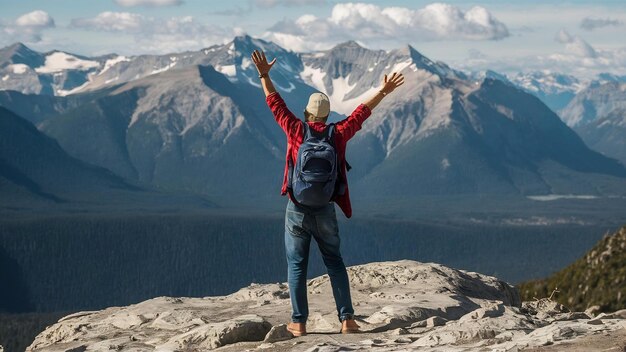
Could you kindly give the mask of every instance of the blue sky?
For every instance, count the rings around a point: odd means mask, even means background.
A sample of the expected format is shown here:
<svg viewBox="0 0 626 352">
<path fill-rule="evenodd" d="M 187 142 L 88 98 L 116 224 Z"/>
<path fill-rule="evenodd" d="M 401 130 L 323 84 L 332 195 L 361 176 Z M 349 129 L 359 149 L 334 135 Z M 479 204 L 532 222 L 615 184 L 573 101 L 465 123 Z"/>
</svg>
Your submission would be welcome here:
<svg viewBox="0 0 626 352">
<path fill-rule="evenodd" d="M 590 76 L 600 72 L 626 74 L 626 1 L 482 1 L 478 2 L 452 1 L 441 2 L 397 0 L 382 1 L 268 0 L 203 1 L 197 0 L 0 0 L 0 45 L 5 46 L 18 40 L 39 51 L 57 49 L 85 55 L 96 55 L 114 52 L 127 55 L 195 50 L 214 44 L 230 41 L 233 36 L 243 33 L 273 41 L 294 52 L 327 49 L 342 41 L 353 39 L 370 48 L 389 49 L 409 44 L 432 59 L 443 61 L 455 67 L 469 69 L 494 69 L 505 72 L 538 70 L 567 71 L 582 76 Z"/>
</svg>

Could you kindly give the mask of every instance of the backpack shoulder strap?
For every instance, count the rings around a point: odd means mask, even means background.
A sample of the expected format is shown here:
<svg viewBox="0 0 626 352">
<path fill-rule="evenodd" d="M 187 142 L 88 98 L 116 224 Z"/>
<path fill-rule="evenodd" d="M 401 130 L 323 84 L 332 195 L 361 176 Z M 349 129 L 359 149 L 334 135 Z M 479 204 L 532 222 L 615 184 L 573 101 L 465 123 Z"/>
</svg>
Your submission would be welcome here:
<svg viewBox="0 0 626 352">
<path fill-rule="evenodd" d="M 307 122 L 306 121 L 302 121 L 303 127 L 303 141 L 307 140 L 310 136 L 310 127 L 309 127 Z"/>
<path fill-rule="evenodd" d="M 324 132 L 324 138 L 330 143 L 334 146 L 335 142 L 334 138 L 335 130 L 335 124 L 333 123 L 331 123 L 327 125 Z"/>
</svg>

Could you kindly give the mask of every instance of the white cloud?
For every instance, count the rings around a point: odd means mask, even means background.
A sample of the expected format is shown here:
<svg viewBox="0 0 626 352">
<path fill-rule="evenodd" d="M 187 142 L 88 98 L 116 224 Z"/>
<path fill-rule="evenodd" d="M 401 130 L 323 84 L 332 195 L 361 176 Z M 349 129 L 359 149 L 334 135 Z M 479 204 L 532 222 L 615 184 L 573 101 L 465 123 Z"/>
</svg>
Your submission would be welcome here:
<svg viewBox="0 0 626 352">
<path fill-rule="evenodd" d="M 121 6 L 128 7 L 141 6 L 150 7 L 173 6 L 177 6 L 182 4 L 184 2 L 181 0 L 115 0 L 116 3 Z"/>
<path fill-rule="evenodd" d="M 566 43 L 570 43 L 573 39 L 573 37 L 564 29 L 560 29 L 555 36 L 555 40 L 560 43 L 564 44 Z"/>
<path fill-rule="evenodd" d="M 142 27 L 148 21 L 143 15 L 126 12 L 115 12 L 107 11 L 99 14 L 93 18 L 86 18 L 72 19 L 71 24 L 72 27 L 98 31 L 109 31 L 113 32 L 118 31 L 124 31 L 131 32 L 140 31 Z"/>
<path fill-rule="evenodd" d="M 30 27 L 47 28 L 54 27 L 55 23 L 51 16 L 46 12 L 41 10 L 37 10 L 23 15 L 16 19 L 15 24 L 21 27 Z"/>
<path fill-rule="evenodd" d="M 323 5 L 327 2 L 324 0 L 254 0 L 254 4 L 258 7 L 265 8 L 270 8 L 278 6 L 304 6 L 319 5 Z"/>
<path fill-rule="evenodd" d="M 470 52 L 467 59 L 449 62 L 453 67 L 473 71 L 492 70 L 503 73 L 512 74 L 519 72 L 544 71 L 565 73 L 573 75 L 581 79 L 591 79 L 602 73 L 610 73 L 623 76 L 626 72 L 626 47 L 611 49 L 597 49 L 578 36 L 573 35 L 562 29 L 555 35 L 555 40 L 564 45 L 562 52 L 551 53 L 543 55 L 535 55 L 516 57 L 503 57 L 497 58 L 486 55 L 476 55 Z"/>
<path fill-rule="evenodd" d="M 0 23 L 0 31 L 3 35 L 0 41 L 6 44 L 11 42 L 20 41 L 32 43 L 40 42 L 42 39 L 42 34 L 44 30 L 55 27 L 54 19 L 46 12 L 41 10 L 36 10 L 22 15 L 12 22 L 7 24 Z"/>
<path fill-rule="evenodd" d="M 140 14 L 127 12 L 108 12 L 103 12 L 92 18 L 78 18 L 71 21 L 71 27 L 92 31 L 114 32 L 132 35 L 136 45 L 130 51 L 145 53 L 162 53 L 189 50 L 193 50 L 229 40 L 242 30 L 238 27 L 226 28 L 200 23 L 191 16 L 175 17 L 167 19 L 148 17 Z"/>
<path fill-rule="evenodd" d="M 580 57 L 591 58 L 595 58 L 597 54 L 593 47 L 580 37 L 578 36 L 573 36 L 564 29 L 562 29 L 556 34 L 555 40 L 558 42 L 566 45 L 565 47 L 566 51 L 570 53 Z"/>
<path fill-rule="evenodd" d="M 624 24 L 624 22 L 620 20 L 607 18 L 598 18 L 586 17 L 581 20 L 580 26 L 583 30 L 592 31 L 599 28 L 610 26 L 619 26 Z"/>
<path fill-rule="evenodd" d="M 270 27 L 264 36 L 292 50 L 313 50 L 331 46 L 338 42 L 350 39 L 368 42 L 386 42 L 391 41 L 395 44 L 417 40 L 496 40 L 510 36 L 507 27 L 484 8 L 477 6 L 465 11 L 455 6 L 442 3 L 434 3 L 416 10 L 403 7 L 381 7 L 372 4 L 358 3 L 341 3 L 334 6 L 329 18 L 321 18 L 308 14 L 302 16 L 294 21 L 284 20 Z"/>
</svg>

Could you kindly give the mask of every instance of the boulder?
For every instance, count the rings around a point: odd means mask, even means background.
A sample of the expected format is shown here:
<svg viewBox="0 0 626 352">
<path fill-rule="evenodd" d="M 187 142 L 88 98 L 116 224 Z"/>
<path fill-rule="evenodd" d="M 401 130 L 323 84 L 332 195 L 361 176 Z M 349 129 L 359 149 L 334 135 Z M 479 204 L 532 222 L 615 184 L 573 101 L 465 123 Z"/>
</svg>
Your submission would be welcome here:
<svg viewBox="0 0 626 352">
<path fill-rule="evenodd" d="M 341 326 L 338 318 L 329 278 L 325 275 L 309 280 L 307 285 L 310 315 L 307 324 L 308 335 L 292 339 L 285 325 L 290 320 L 291 308 L 287 284 L 253 284 L 227 296 L 197 298 L 177 297 L 159 297 L 124 307 L 113 307 L 98 311 L 76 313 L 63 318 L 39 334 L 27 350 L 35 352 L 124 350 L 129 351 L 198 351 L 218 348 L 224 352 L 247 350 L 314 351 L 370 350 L 393 351 L 419 350 L 424 352 L 481 350 L 498 351 L 514 351 L 550 344 L 557 345 L 567 343 L 568 348 L 582 336 L 589 337 L 602 333 L 612 336 L 626 329 L 626 311 L 601 314 L 594 319 L 584 312 L 571 312 L 567 307 L 547 299 L 521 303 L 516 287 L 491 276 L 450 268 L 439 264 L 404 261 L 372 263 L 348 268 L 356 319 L 361 328 L 361 334 L 339 334 Z M 596 345 L 607 344 L 610 339 L 602 339 Z"/>
</svg>

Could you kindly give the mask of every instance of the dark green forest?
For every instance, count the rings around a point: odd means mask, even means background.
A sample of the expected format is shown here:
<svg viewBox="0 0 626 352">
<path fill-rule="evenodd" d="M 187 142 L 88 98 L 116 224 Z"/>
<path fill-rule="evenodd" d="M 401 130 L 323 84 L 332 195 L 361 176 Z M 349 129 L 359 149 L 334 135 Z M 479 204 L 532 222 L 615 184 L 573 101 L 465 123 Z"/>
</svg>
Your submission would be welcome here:
<svg viewBox="0 0 626 352">
<path fill-rule="evenodd" d="M 229 294 L 251 283 L 285 282 L 287 278 L 283 242 L 283 217 L 261 216 L 189 215 L 95 216 L 91 214 L 33 219 L 0 221 L 0 314 L 0 343 L 9 351 L 22 351 L 40 331 L 60 317 L 75 311 L 100 309 L 109 306 L 130 304 L 158 296 L 205 296 Z M 608 229 L 597 225 L 570 225 L 526 226 L 412 221 L 368 218 L 339 221 L 342 249 L 346 266 L 378 261 L 409 259 L 425 262 L 435 262 L 457 268 L 489 274 L 513 283 L 547 276 L 572 262 L 595 244 Z M 313 244 L 308 277 L 315 277 L 326 272 L 316 248 Z"/>
<path fill-rule="evenodd" d="M 42 312 L 95 309 L 113 305 L 125 305 L 157 296 L 203 296 L 228 294 L 253 282 L 261 283 L 286 281 L 282 218 L 265 217 L 189 216 L 163 215 L 159 216 L 111 217 L 60 217 L 47 219 L 4 221 L 0 223 L 0 278 L 3 285 L 1 310 L 8 312 Z M 513 283 L 546 276 L 572 262 L 595 244 L 608 229 L 597 226 L 512 226 L 424 223 L 413 221 L 361 219 L 340 222 L 343 254 L 347 265 L 387 260 L 410 259 L 426 262 L 432 261 L 457 268 L 493 275 Z M 324 266 L 314 249 L 309 276 L 324 274 Z"/>
</svg>

